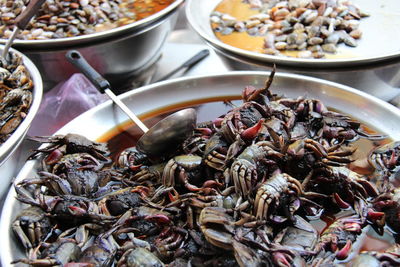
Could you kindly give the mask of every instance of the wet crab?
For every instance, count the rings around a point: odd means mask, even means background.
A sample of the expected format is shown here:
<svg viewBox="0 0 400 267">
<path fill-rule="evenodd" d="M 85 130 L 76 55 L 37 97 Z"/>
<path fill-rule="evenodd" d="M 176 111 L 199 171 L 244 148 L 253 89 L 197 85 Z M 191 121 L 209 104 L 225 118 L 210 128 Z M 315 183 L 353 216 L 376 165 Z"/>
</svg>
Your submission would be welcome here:
<svg viewBox="0 0 400 267">
<path fill-rule="evenodd" d="M 148 188 L 142 187 L 131 188 L 127 188 L 116 190 L 111 193 L 106 195 L 98 201 L 98 206 L 102 213 L 106 215 L 110 215 L 115 216 L 121 215 L 131 208 L 134 208 L 142 204 L 142 200 L 140 198 L 140 194 L 145 195 L 148 193 Z"/>
<path fill-rule="evenodd" d="M 128 169 L 134 172 L 135 172 L 143 166 L 150 166 L 151 164 L 148 158 L 144 153 L 140 152 L 135 148 L 137 147 L 131 147 L 122 151 L 119 155 L 116 162 L 116 166 L 123 169 Z"/>
<path fill-rule="evenodd" d="M 276 169 L 279 161 L 284 155 L 277 151 L 271 143 L 267 141 L 261 141 L 246 148 L 236 159 L 232 164 L 229 172 L 235 186 L 236 193 L 241 194 L 243 198 L 248 198 L 250 193 L 257 183 L 264 179 L 264 176 Z"/>
<path fill-rule="evenodd" d="M 357 216 L 353 216 L 351 217 L 345 217 L 338 219 L 323 231 L 321 235 L 320 240 L 317 246 L 317 250 L 324 249 L 335 253 L 337 259 L 342 260 L 348 257 L 351 251 L 352 245 L 355 241 L 357 237 L 361 232 L 363 226 L 361 222 Z"/>
<path fill-rule="evenodd" d="M 400 189 L 396 188 L 389 192 L 384 193 L 375 198 L 372 204 L 373 208 L 380 212 L 385 214 L 385 220 L 388 226 L 392 228 L 395 232 L 400 232 Z"/>
<path fill-rule="evenodd" d="M 302 194 L 302 185 L 298 180 L 285 173 L 275 173 L 263 183 L 258 188 L 254 203 L 254 213 L 258 220 L 259 219 L 266 220 L 272 218 L 272 221 L 281 222 L 287 219 L 278 215 L 272 215 L 272 211 L 276 209 L 280 205 L 283 209 L 287 209 L 284 213 L 288 214 L 288 218 L 292 219 L 293 213 L 299 208 L 300 204 L 299 198 Z M 281 203 L 285 203 L 282 206 Z"/>
<path fill-rule="evenodd" d="M 229 146 L 220 133 L 216 133 L 207 141 L 205 146 L 204 153 L 204 161 L 206 165 L 217 170 L 221 170 L 221 171 L 225 169 L 227 159 L 227 155 Z"/>
<path fill-rule="evenodd" d="M 372 251 L 370 252 L 364 252 L 359 255 L 354 259 L 353 264 L 354 267 L 371 266 L 396 266 L 400 265 L 400 249 L 398 244 L 394 245 L 383 252 Z"/>
<path fill-rule="evenodd" d="M 176 156 L 169 161 L 166 165 L 164 169 L 162 179 L 163 185 L 167 187 L 171 186 L 180 185 L 184 186 L 187 190 L 192 191 L 197 191 L 202 190 L 194 184 L 196 184 L 203 182 L 201 179 L 202 162 L 202 158 L 200 156 L 192 155 L 182 155 L 180 156 Z M 179 180 L 179 183 L 175 182 Z"/>
<path fill-rule="evenodd" d="M 111 224 L 115 219 L 115 217 L 102 214 L 96 202 L 81 196 L 66 195 L 58 196 L 50 196 L 39 193 L 33 197 L 23 193 L 22 189 L 17 186 L 15 188 L 17 192 L 17 199 L 24 203 L 41 208 L 41 209 L 49 214 L 46 214 L 57 221 L 62 221 L 65 225 L 69 225 L 76 226 L 74 225 L 90 222 L 95 222 L 99 224 Z"/>
<path fill-rule="evenodd" d="M 39 154 L 43 153 L 48 155 L 48 157 L 61 157 L 63 153 L 60 153 L 58 149 L 65 146 L 65 153 L 69 154 L 78 153 L 88 153 L 97 159 L 107 161 L 107 162 L 111 160 L 105 157 L 110 153 L 105 143 L 99 143 L 91 141 L 85 137 L 77 134 L 68 134 L 64 136 L 59 135 L 46 137 L 37 137 L 32 139 L 44 143 L 49 143 L 49 146 L 42 149 L 37 149 L 29 158 L 33 158 Z"/>
<path fill-rule="evenodd" d="M 368 157 L 369 164 L 374 167 L 379 184 L 380 183 L 385 181 L 380 180 L 389 179 L 385 182 L 391 182 L 397 185 L 397 181 L 400 177 L 400 142 L 393 141 L 389 143 L 378 147 L 371 152 Z"/>
<path fill-rule="evenodd" d="M 124 253 L 121 258 L 118 262 L 117 267 L 162 267 L 164 266 L 163 262 L 147 249 L 138 247 L 136 248 L 132 248 L 124 252 Z"/>
<path fill-rule="evenodd" d="M 318 170 L 312 175 L 311 179 L 303 183 L 304 189 L 330 196 L 339 207 L 345 209 L 353 206 L 359 199 L 363 200 L 372 197 L 378 197 L 378 191 L 374 185 L 361 175 L 356 173 L 345 167 L 327 167 Z"/>
<path fill-rule="evenodd" d="M 42 185 L 46 185 L 49 190 L 54 194 L 63 195 L 78 195 L 90 197 L 96 196 L 106 190 L 106 186 L 113 176 L 118 176 L 118 173 L 108 168 L 103 168 L 104 164 L 89 154 L 85 153 L 75 153 L 73 154 L 67 154 L 61 157 L 55 164 L 51 165 L 51 172 L 45 171 L 39 172 L 40 177 L 38 178 L 27 179 L 18 184 L 21 186 L 28 186 L 33 184 Z"/>
<path fill-rule="evenodd" d="M 294 225 L 288 227 L 284 229 L 276 235 L 271 245 L 276 251 L 272 253 L 272 257 L 275 263 L 279 266 L 292 266 L 291 263 L 295 264 L 295 261 L 303 262 L 303 265 L 305 265 L 305 260 L 299 256 L 310 257 L 316 254 L 316 247 L 319 239 L 319 235 L 316 229 L 309 223 L 301 217 L 297 215 L 295 215 Z M 297 253 L 292 253 L 295 251 Z"/>
<path fill-rule="evenodd" d="M 217 207 L 206 207 L 201 211 L 199 219 L 201 231 L 204 235 L 206 240 L 213 245 L 228 251 L 232 251 L 238 264 L 241 266 L 261 266 L 263 261 L 267 262 L 263 257 L 261 252 L 258 254 L 255 249 L 245 245 L 241 242 L 242 238 L 237 235 L 237 227 L 231 216 L 227 214 L 226 209 Z"/>
<path fill-rule="evenodd" d="M 12 229 L 19 239 L 25 248 L 32 248 L 38 245 L 46 236 L 50 231 L 51 227 L 51 223 L 49 218 L 43 210 L 38 207 L 32 206 L 21 211 L 14 221 L 12 225 Z"/>
<path fill-rule="evenodd" d="M 184 244 L 184 240 L 188 238 L 188 233 L 185 229 L 178 227 L 171 227 L 167 226 L 156 238 L 154 241 L 154 245 L 156 246 L 157 256 L 161 259 L 167 260 L 172 258 L 178 248 L 179 249 Z"/>
<path fill-rule="evenodd" d="M 41 243 L 35 250 L 35 254 L 30 256 L 32 257 L 27 259 L 22 259 L 16 260 L 12 262 L 13 264 L 18 263 L 23 263 L 28 264 L 32 266 L 65 266 L 68 262 L 77 260 L 82 250 L 77 246 L 75 239 L 65 238 L 61 238 L 54 242 L 50 243 Z M 43 247 L 43 251 L 39 252 Z"/>
<path fill-rule="evenodd" d="M 267 109 L 266 111 L 265 107 L 255 102 L 245 102 L 240 106 L 227 113 L 224 118 L 221 125 L 221 132 L 224 138 L 230 143 L 236 142 L 238 136 L 242 135 L 245 130 L 255 125 L 264 117 L 268 116 Z M 250 137 L 246 139 L 251 139 Z"/>
</svg>

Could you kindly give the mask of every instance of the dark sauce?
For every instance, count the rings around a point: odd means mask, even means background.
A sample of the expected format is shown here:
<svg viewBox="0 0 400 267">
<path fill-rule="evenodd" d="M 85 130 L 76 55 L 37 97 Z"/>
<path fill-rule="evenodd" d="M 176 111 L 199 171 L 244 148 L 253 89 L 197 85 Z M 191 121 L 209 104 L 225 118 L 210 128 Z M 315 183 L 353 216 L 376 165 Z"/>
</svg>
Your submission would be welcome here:
<svg viewBox="0 0 400 267">
<path fill-rule="evenodd" d="M 209 121 L 214 119 L 233 108 L 229 105 L 225 104 L 224 101 L 230 101 L 235 105 L 240 105 L 241 101 L 238 96 L 232 96 L 230 97 L 212 98 L 189 102 L 157 110 L 140 117 L 149 128 L 163 118 L 176 111 L 183 108 L 192 107 L 196 109 L 198 117 L 197 122 Z M 126 148 L 134 146 L 142 134 L 141 130 L 129 121 L 119 125 L 99 138 L 97 141 L 102 142 L 108 142 L 111 151 L 114 159 Z M 375 232 L 370 226 L 364 228 L 363 233 L 358 237 L 356 242 L 353 244 L 352 253 L 345 261 L 340 262 L 350 264 L 353 258 L 362 251 L 384 251 L 395 243 L 394 235 L 386 228 L 382 236 Z M 376 147 L 391 141 L 389 138 L 381 141 L 371 141 L 364 138 L 354 141 L 353 146 L 358 147 L 354 157 L 367 164 L 366 159 L 371 150 Z M 337 219 L 355 214 L 354 210 L 347 210 L 332 214 L 323 214 L 318 220 L 311 220 L 310 222 L 320 234 L 331 224 Z M 365 168 L 356 162 L 349 167 L 353 170 L 363 174 L 367 174 L 372 171 Z M 363 124 L 362 129 L 369 134 L 375 134 L 379 133 L 372 128 Z"/>
<path fill-rule="evenodd" d="M 225 101 L 231 101 L 235 105 L 239 105 L 241 102 L 238 96 L 232 96 L 228 97 L 223 97 L 207 98 L 199 100 L 168 107 L 164 109 L 158 109 L 143 115 L 144 116 L 139 116 L 146 126 L 150 128 L 159 121 L 169 115 L 178 110 L 190 107 L 195 108 L 197 112 L 197 122 L 202 122 L 212 120 L 229 111 L 232 107 L 222 102 Z M 117 126 L 113 129 L 106 133 L 97 140 L 99 142 L 107 142 L 112 154 L 113 160 L 120 152 L 129 147 L 135 146 L 136 142 L 142 136 L 142 131 L 136 125 L 132 125 L 131 121 L 128 121 Z"/>
</svg>

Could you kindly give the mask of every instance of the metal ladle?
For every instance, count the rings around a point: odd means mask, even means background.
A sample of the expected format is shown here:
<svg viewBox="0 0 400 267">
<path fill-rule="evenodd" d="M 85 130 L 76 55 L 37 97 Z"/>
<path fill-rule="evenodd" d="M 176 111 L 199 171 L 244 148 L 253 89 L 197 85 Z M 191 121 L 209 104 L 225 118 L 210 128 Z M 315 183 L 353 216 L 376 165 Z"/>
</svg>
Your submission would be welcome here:
<svg viewBox="0 0 400 267">
<path fill-rule="evenodd" d="M 84 58 L 78 51 L 73 50 L 66 53 L 66 58 L 86 76 L 101 93 L 105 93 L 110 97 L 112 101 L 122 109 L 128 117 L 132 119 L 136 124 L 144 133 L 137 143 L 136 146 L 138 150 L 149 155 L 158 155 L 174 149 L 190 135 L 195 128 L 196 120 L 196 111 L 192 108 L 185 109 L 174 113 L 165 118 L 149 129 L 145 126 L 141 120 L 111 91 L 109 82 L 98 73 Z"/>
<path fill-rule="evenodd" d="M 25 29 L 25 28 L 31 19 L 37 12 L 42 5 L 46 0 L 31 0 L 25 9 L 18 16 L 15 20 L 15 24 L 14 29 L 11 35 L 8 39 L 2 52 L 2 57 L 7 60 L 8 52 L 14 41 L 19 31 Z"/>
</svg>

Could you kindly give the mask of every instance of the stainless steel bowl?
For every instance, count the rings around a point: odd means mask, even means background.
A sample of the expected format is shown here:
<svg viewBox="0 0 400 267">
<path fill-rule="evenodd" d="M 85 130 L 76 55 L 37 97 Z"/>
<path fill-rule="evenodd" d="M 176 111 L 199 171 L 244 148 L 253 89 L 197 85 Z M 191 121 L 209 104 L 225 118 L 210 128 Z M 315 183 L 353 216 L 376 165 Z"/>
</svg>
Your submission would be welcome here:
<svg viewBox="0 0 400 267">
<path fill-rule="evenodd" d="M 45 90 L 50 89 L 57 83 L 66 79 L 76 72 L 75 68 L 68 63 L 65 59 L 65 54 L 68 49 L 77 49 L 89 62 L 93 66 L 112 83 L 114 87 L 119 87 L 133 77 L 134 77 L 147 67 L 155 62 L 160 55 L 162 47 L 169 33 L 175 24 L 178 9 L 185 0 L 176 0 L 164 9 L 146 18 L 124 26 L 101 32 L 74 37 L 44 40 L 15 40 L 14 47 L 29 57 L 36 65 L 44 77 L 44 84 Z M 4 43 L 7 41 L 0 38 L 0 43 Z"/>
<path fill-rule="evenodd" d="M 34 64 L 25 56 L 19 52 L 13 49 L 9 50 L 20 55 L 23 59 L 24 64 L 28 69 L 34 84 L 33 92 L 33 100 L 31 106 L 27 115 L 15 131 L 0 147 L 0 173 L 2 176 L 0 184 L 0 198 L 8 188 L 11 180 L 16 174 L 16 162 L 18 153 L 19 146 L 26 134 L 30 126 L 32 121 L 36 114 L 39 108 L 42 99 L 43 89 L 43 85 L 41 76 L 38 70 Z M 3 50 L 4 46 L 0 46 L 0 54 L 2 50 Z"/>
<path fill-rule="evenodd" d="M 351 1 L 372 15 L 361 21 L 360 25 L 363 35 L 356 48 L 347 47 L 343 45 L 338 48 L 338 51 L 342 52 L 347 56 L 342 58 L 322 59 L 304 59 L 300 58 L 276 56 L 253 52 L 237 48 L 219 41 L 213 32 L 210 23 L 210 14 L 221 1 L 211 0 L 204 0 L 200 1 L 194 0 L 188 0 L 186 6 L 186 15 L 189 22 L 196 32 L 205 40 L 213 46 L 223 51 L 225 51 L 257 61 L 297 67 L 337 67 L 361 65 L 400 57 L 400 51 L 397 44 L 400 42 L 400 18 L 398 15 L 400 11 L 400 6 L 397 0 L 387 0 L 383 3 L 378 1 L 360 0 L 353 0 Z"/>
<path fill-rule="evenodd" d="M 246 72 L 242 71 L 210 76 L 203 76 L 184 78 L 162 82 L 131 91 L 121 95 L 121 99 L 132 111 L 141 116 L 162 110 L 170 110 L 174 107 L 180 106 L 182 107 L 191 106 L 194 101 L 198 103 L 207 102 L 211 99 L 222 99 L 234 96 L 239 97 L 245 85 L 252 85 L 262 87 L 270 74 L 266 72 Z M 328 106 L 352 115 L 356 118 L 369 124 L 381 132 L 386 134 L 395 139 L 400 139 L 400 114 L 396 108 L 379 99 L 349 87 L 319 79 L 291 74 L 277 74 L 271 88 L 276 93 L 291 97 L 305 96 L 319 98 Z M 82 134 L 94 141 L 127 120 L 126 115 L 108 101 L 88 111 L 75 119 L 62 128 L 57 134 L 75 133 Z M 0 221 L 0 235 L 2 239 L 3 248 L 0 252 L 1 262 L 5 267 L 14 259 L 23 257 L 23 251 L 17 244 L 14 236 L 10 228 L 12 222 L 24 205 L 15 200 L 15 191 L 11 190 L 6 199 Z M 38 163 L 35 159 L 27 162 L 17 177 L 16 182 L 35 175 L 35 169 Z M 199 115 L 205 112 L 212 112 L 216 117 L 227 111 L 221 109 L 221 105 L 217 108 L 209 107 L 205 110 L 200 107 L 197 111 Z"/>
<path fill-rule="evenodd" d="M 372 15 L 360 22 L 360 27 L 363 32 L 363 37 L 359 40 L 357 48 L 341 47 L 340 49 L 354 56 L 350 58 L 334 59 L 304 59 L 273 56 L 252 52 L 234 47 L 219 41 L 212 31 L 209 19 L 211 13 L 221 1 L 217 0 L 187 0 L 186 5 L 186 16 L 191 26 L 221 57 L 230 68 L 240 70 L 270 70 L 275 62 L 279 71 L 308 75 L 341 83 L 369 93 L 386 101 L 393 99 L 400 93 L 400 50 L 397 44 L 400 42 L 400 6 L 397 0 L 388 0 L 383 3 L 365 0 L 351 0 L 367 11 Z"/>
</svg>

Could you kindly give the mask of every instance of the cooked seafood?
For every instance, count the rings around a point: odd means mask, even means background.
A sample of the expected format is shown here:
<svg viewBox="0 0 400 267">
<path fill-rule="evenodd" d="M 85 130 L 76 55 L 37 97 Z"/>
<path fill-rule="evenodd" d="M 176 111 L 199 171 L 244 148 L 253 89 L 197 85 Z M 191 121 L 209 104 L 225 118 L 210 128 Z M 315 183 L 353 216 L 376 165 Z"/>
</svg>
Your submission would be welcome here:
<svg viewBox="0 0 400 267">
<path fill-rule="evenodd" d="M 39 175 L 15 184 L 18 200 L 29 205 L 16 218 L 13 227 L 16 238 L 27 251 L 27 257 L 15 261 L 33 265 L 100 266 L 283 266 L 328 265 L 340 262 L 399 264 L 400 258 L 397 247 L 359 253 L 353 244 L 359 242 L 367 230 L 381 232 L 389 227 L 394 233 L 400 231 L 398 227 L 400 218 L 399 190 L 394 187 L 390 179 L 399 167 L 398 143 L 394 142 L 375 148 L 367 157 L 374 171 L 367 177 L 350 170 L 357 139 L 363 138 L 388 142 L 384 135 L 367 134 L 361 124 L 347 116 L 330 110 L 319 100 L 300 97 L 296 99 L 280 97 L 271 93 L 269 88 L 273 74 L 264 88 L 246 87 L 242 95 L 244 103 L 212 121 L 199 123 L 193 133 L 174 153 L 154 156 L 145 155 L 133 148 L 124 149 L 112 162 L 108 149 L 104 145 L 73 134 L 62 136 L 37 138 L 49 146 L 35 151 L 33 156 L 43 160 Z M 374 186 L 378 182 L 385 186 Z"/>
<path fill-rule="evenodd" d="M 20 33 L 16 38 L 27 40 L 42 40 L 78 36 L 106 30 L 131 23 L 146 17 L 168 6 L 174 0 L 90 0 L 68 0 L 64 1 L 54 0 L 47 0 L 37 14 L 28 25 L 25 30 Z M 7 0 L 0 0 L 1 13 L 0 18 L 0 35 L 4 38 L 10 37 L 15 18 L 20 14 L 30 0 L 19 0 L 15 1 Z"/>
<path fill-rule="evenodd" d="M 32 98 L 33 82 L 27 69 L 23 64 L 22 57 L 14 53 L 10 53 L 10 59 L 7 61 L 0 57 L 0 144 L 4 143 L 17 128 L 26 116 L 32 102 Z"/>
<path fill-rule="evenodd" d="M 362 38 L 362 32 L 359 27 L 361 19 L 370 16 L 350 1 L 326 0 L 290 0 L 286 1 L 264 0 L 224 0 L 210 16 L 210 20 L 214 31 L 219 39 L 234 46 L 239 43 L 233 38 L 226 37 L 232 35 L 242 36 L 246 34 L 253 38 L 243 38 L 248 42 L 258 43 L 260 47 L 253 47 L 256 45 L 245 44 L 241 45 L 246 49 L 273 55 L 280 55 L 293 56 L 301 58 L 324 58 L 326 54 L 336 53 L 337 47 L 341 42 L 350 47 L 357 47 L 357 39 Z M 231 12 L 235 10 L 231 5 L 237 5 L 236 10 L 244 10 L 236 13 L 241 19 L 236 18 Z M 244 19 L 243 14 L 252 14 Z M 263 43 L 259 42 L 263 37 Z"/>
</svg>

